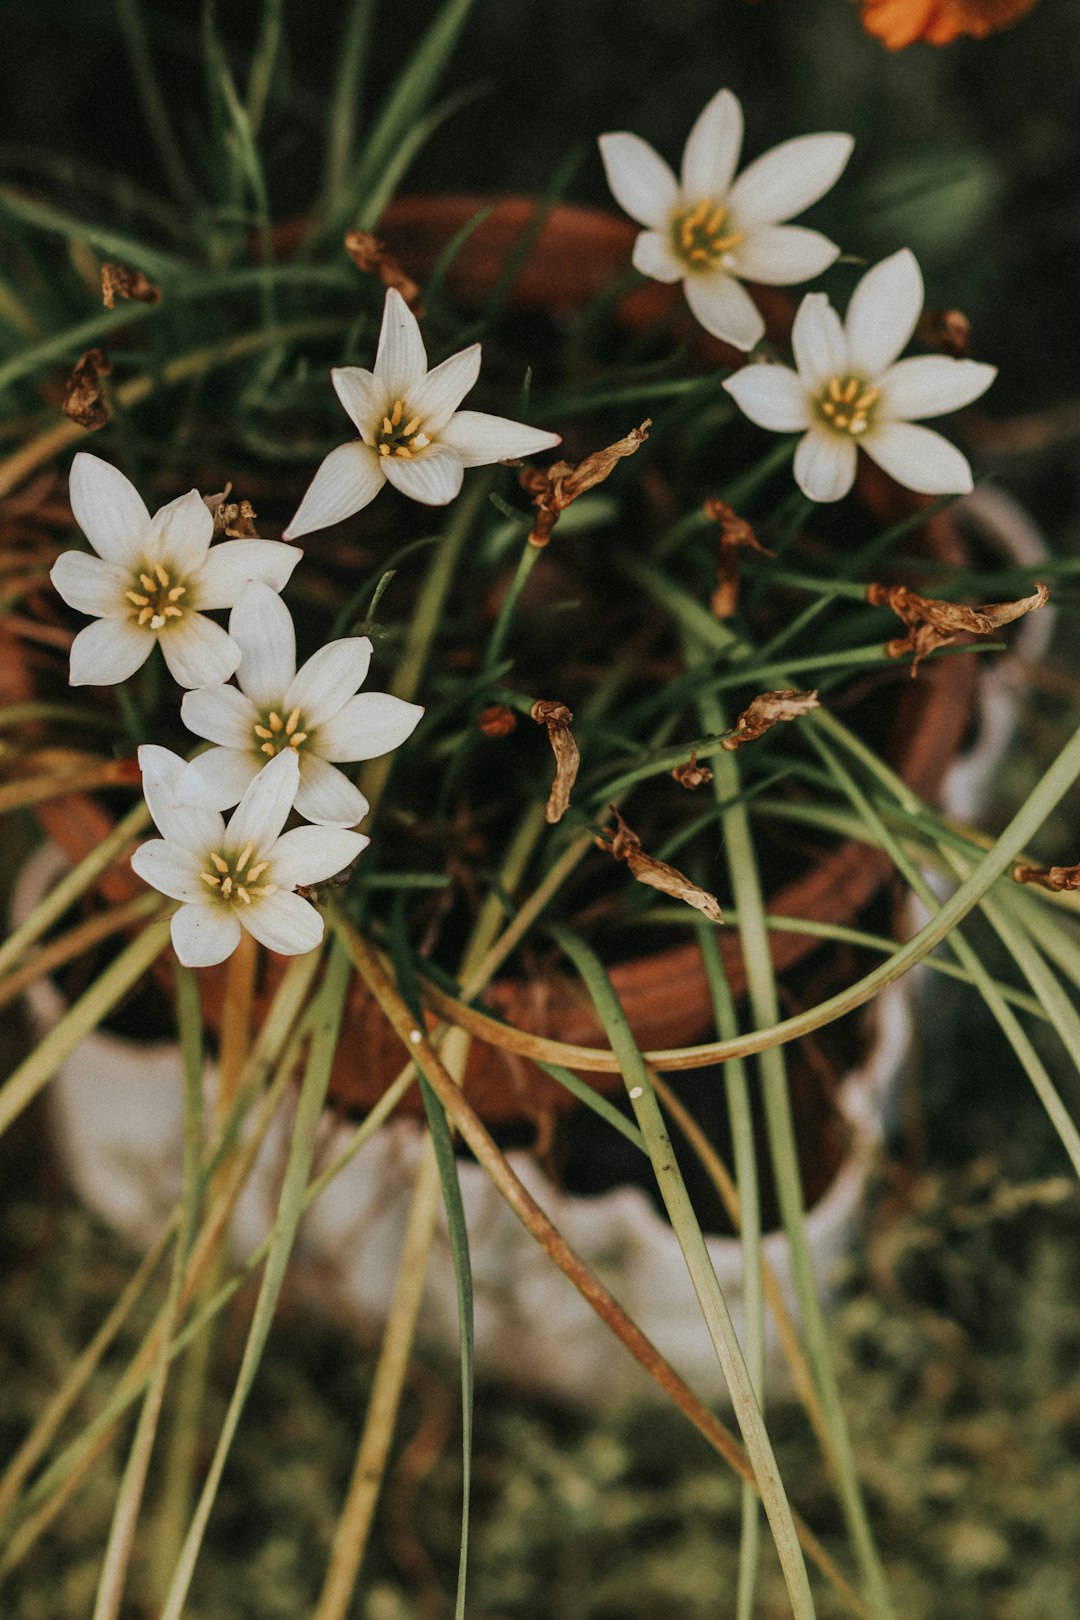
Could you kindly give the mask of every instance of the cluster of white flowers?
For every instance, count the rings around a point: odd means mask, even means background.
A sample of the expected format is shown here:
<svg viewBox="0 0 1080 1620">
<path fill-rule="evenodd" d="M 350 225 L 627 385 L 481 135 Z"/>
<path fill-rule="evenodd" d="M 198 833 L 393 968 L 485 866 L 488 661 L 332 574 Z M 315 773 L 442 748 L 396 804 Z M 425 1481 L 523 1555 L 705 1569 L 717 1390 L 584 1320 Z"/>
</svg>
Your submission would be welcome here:
<svg viewBox="0 0 1080 1620">
<path fill-rule="evenodd" d="M 904 249 L 867 272 L 854 291 L 844 325 L 822 293 L 804 297 L 791 335 L 797 370 L 774 364 L 747 364 L 724 384 L 751 421 L 775 432 L 803 432 L 795 457 L 795 480 L 812 501 L 840 500 L 853 486 L 859 446 L 897 481 L 922 494 L 964 493 L 972 488 L 972 473 L 964 456 L 938 434 L 913 425 L 913 419 L 944 415 L 975 401 L 994 380 L 995 367 L 941 356 L 898 360 L 917 324 L 923 303 L 923 282 L 914 256 Z M 610 190 L 627 213 L 646 228 L 636 238 L 632 263 L 644 274 L 664 282 L 682 281 L 688 305 L 705 330 L 746 352 L 765 334 L 765 321 L 741 281 L 784 286 L 812 279 L 833 264 L 840 250 L 823 235 L 784 223 L 819 199 L 839 178 L 854 145 L 847 134 L 826 133 L 789 140 L 752 162 L 733 180 L 742 145 L 743 117 L 735 95 L 721 89 L 695 121 L 684 152 L 680 179 L 645 140 L 623 131 L 599 138 Z"/>
</svg>

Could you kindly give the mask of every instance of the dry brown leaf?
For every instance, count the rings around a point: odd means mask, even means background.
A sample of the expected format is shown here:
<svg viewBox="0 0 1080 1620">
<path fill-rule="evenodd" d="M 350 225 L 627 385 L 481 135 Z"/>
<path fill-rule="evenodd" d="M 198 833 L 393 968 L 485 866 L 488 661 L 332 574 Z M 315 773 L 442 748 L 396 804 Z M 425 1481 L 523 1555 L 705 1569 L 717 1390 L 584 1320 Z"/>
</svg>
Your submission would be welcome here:
<svg viewBox="0 0 1080 1620">
<path fill-rule="evenodd" d="M 61 408 L 68 417 L 88 430 L 98 429 L 106 424 L 112 412 L 105 396 L 103 379 L 111 373 L 111 365 L 104 351 L 95 347 L 82 355 L 65 383 L 65 396 Z"/>
<path fill-rule="evenodd" d="M 345 233 L 344 246 L 354 265 L 363 272 L 376 275 L 385 288 L 395 288 L 412 311 L 419 316 L 423 313 L 420 301 L 420 286 L 404 272 L 396 259 L 373 234 L 350 229 Z"/>
<path fill-rule="evenodd" d="M 1073 891 L 1080 889 L 1080 864 L 1068 867 L 1056 866 L 1044 869 L 1019 864 L 1014 867 L 1012 875 L 1017 882 L 1039 886 L 1055 892 Z"/>
<path fill-rule="evenodd" d="M 902 585 L 869 584 L 866 592 L 867 598 L 874 606 L 886 606 L 899 617 L 907 628 L 907 635 L 886 642 L 885 652 L 890 657 L 903 657 L 909 653 L 913 655 L 911 674 L 916 675 L 920 661 L 929 653 L 940 647 L 952 644 L 959 633 L 985 635 L 1044 605 L 1049 597 L 1048 587 L 1038 582 L 1032 595 L 1015 601 L 989 604 L 976 608 L 960 604 L 924 598 Z"/>
<path fill-rule="evenodd" d="M 954 309 L 925 311 L 919 322 L 918 335 L 925 346 L 955 358 L 964 358 L 968 355 L 970 340 L 970 321 L 961 311 Z"/>
<path fill-rule="evenodd" d="M 720 525 L 720 537 L 716 568 L 717 586 L 710 600 L 711 610 L 718 620 L 733 616 L 737 607 L 739 588 L 738 551 L 745 548 L 766 556 L 775 555 L 758 541 L 754 529 L 732 507 L 717 499 L 710 499 L 705 502 L 705 515 Z"/>
<path fill-rule="evenodd" d="M 611 804 L 610 809 L 615 818 L 616 826 L 614 831 L 605 828 L 596 840 L 598 847 L 608 850 L 615 858 L 626 863 L 635 879 L 693 907 L 715 922 L 723 923 L 723 912 L 715 896 L 699 887 L 676 868 L 645 853 L 638 836 L 630 830 L 615 807 Z"/>
<path fill-rule="evenodd" d="M 513 710 L 506 705 L 496 704 L 485 708 L 477 717 L 477 726 L 484 736 L 491 738 L 499 738 L 509 734 L 516 728 L 517 718 Z"/>
<path fill-rule="evenodd" d="M 633 454 L 648 437 L 651 419 L 646 419 L 641 425 L 616 442 L 589 455 L 577 464 L 564 461 L 555 462 L 546 468 L 524 467 L 518 477 L 522 489 L 532 496 L 538 514 L 528 539 L 533 546 L 542 547 L 547 544 L 559 516 L 574 500 L 606 479 L 619 460 Z"/>
<path fill-rule="evenodd" d="M 556 773 L 547 803 L 545 814 L 548 823 L 556 824 L 568 808 L 571 792 L 579 769 L 580 753 L 570 728 L 573 715 L 567 706 L 558 701 L 538 700 L 532 707 L 531 716 L 538 723 L 546 726 L 556 762 Z"/>
<path fill-rule="evenodd" d="M 116 299 L 131 300 L 153 305 L 160 304 L 162 297 L 161 289 L 150 281 L 142 271 L 129 269 L 117 263 L 103 263 L 100 270 L 102 294 L 104 305 L 111 309 L 115 307 Z"/>
<path fill-rule="evenodd" d="M 722 745 L 725 750 L 734 750 L 758 738 L 778 723 L 791 721 L 820 706 L 816 690 L 804 691 L 792 689 L 780 689 L 758 695 L 739 716 L 732 734 L 723 739 Z"/>
<path fill-rule="evenodd" d="M 699 765 L 696 750 L 693 750 L 688 762 L 676 766 L 671 772 L 672 777 L 681 786 L 689 790 L 694 790 L 713 780 L 713 773 L 707 765 Z"/>
</svg>

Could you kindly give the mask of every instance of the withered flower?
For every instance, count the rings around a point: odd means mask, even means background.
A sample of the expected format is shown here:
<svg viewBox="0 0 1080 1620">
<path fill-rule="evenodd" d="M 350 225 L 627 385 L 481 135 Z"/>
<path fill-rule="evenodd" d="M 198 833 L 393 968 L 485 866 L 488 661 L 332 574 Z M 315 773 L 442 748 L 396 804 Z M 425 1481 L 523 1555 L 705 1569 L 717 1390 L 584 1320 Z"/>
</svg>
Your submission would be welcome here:
<svg viewBox="0 0 1080 1620">
<path fill-rule="evenodd" d="M 155 305 L 160 303 L 162 298 L 161 289 L 150 281 L 142 271 L 128 269 L 120 264 L 108 262 L 101 265 L 101 280 L 103 303 L 109 309 L 113 309 L 117 298 Z"/>
<path fill-rule="evenodd" d="M 902 585 L 890 586 L 874 583 L 867 586 L 866 597 L 873 605 L 889 607 L 904 623 L 907 633 L 886 643 L 885 650 L 888 656 L 897 658 L 912 654 L 911 675 L 915 677 L 921 659 L 941 647 L 952 644 L 959 633 L 986 635 L 1045 604 L 1049 596 L 1048 587 L 1038 582 L 1032 595 L 1015 601 L 984 605 L 978 608 L 922 597 Z"/>
<path fill-rule="evenodd" d="M 724 750 L 732 751 L 758 738 L 778 723 L 791 721 L 820 706 L 816 690 L 806 691 L 791 689 L 780 689 L 758 695 L 739 716 L 732 734 L 722 740 Z"/>
<path fill-rule="evenodd" d="M 625 862 L 636 880 L 684 902 L 699 910 L 713 922 L 723 923 L 723 912 L 716 897 L 695 884 L 676 868 L 645 853 L 638 837 L 626 824 L 613 804 L 610 809 L 616 820 L 615 831 L 605 828 L 596 840 L 598 847 L 608 850 L 616 859 Z"/>
<path fill-rule="evenodd" d="M 1080 865 L 1068 866 L 1054 866 L 1046 869 L 1018 864 L 1013 869 L 1012 876 L 1016 882 L 1039 886 L 1054 892 L 1074 891 L 1080 889 Z"/>
<path fill-rule="evenodd" d="M 970 320 L 958 309 L 937 310 L 925 310 L 917 329 L 919 339 L 928 347 L 953 358 L 965 359 L 969 352 L 971 327 Z"/>
<path fill-rule="evenodd" d="M 556 762 L 556 773 L 547 803 L 545 814 L 548 824 L 558 823 L 568 807 L 571 793 L 579 769 L 580 753 L 570 728 L 573 715 L 567 706 L 557 701 L 539 700 L 532 707 L 531 716 L 538 723 L 546 726 Z"/>
<path fill-rule="evenodd" d="M 394 288 L 416 315 L 422 315 L 419 285 L 404 272 L 397 260 L 374 235 L 356 230 L 347 230 L 344 239 L 344 246 L 354 265 L 363 272 L 376 275 L 385 288 Z"/>
<path fill-rule="evenodd" d="M 689 790 L 695 790 L 713 780 L 713 773 L 707 765 L 698 763 L 696 750 L 692 750 L 689 761 L 676 766 L 671 772 L 673 779 L 681 786 Z"/>
<path fill-rule="evenodd" d="M 716 568 L 717 586 L 710 600 L 711 609 L 715 617 L 721 620 L 732 616 L 736 612 L 739 590 L 738 551 L 745 547 L 765 556 L 774 556 L 773 552 L 761 545 L 752 526 L 737 514 L 733 508 L 718 499 L 708 499 L 705 504 L 706 517 L 720 524 L 720 536 Z"/>
<path fill-rule="evenodd" d="M 477 727 L 486 738 L 499 738 L 509 734 L 516 728 L 517 718 L 513 710 L 506 705 L 496 704 L 484 708 L 477 718 Z"/>
<path fill-rule="evenodd" d="M 1033 8 L 1036 0 L 862 0 L 861 20 L 867 31 L 879 38 L 890 49 L 900 49 L 919 41 L 939 46 L 947 44 L 962 35 L 981 38 L 1012 25 Z"/>
<path fill-rule="evenodd" d="M 229 497 L 233 486 L 229 482 L 221 493 L 202 497 L 214 521 L 214 537 L 243 538 L 258 538 L 256 526 L 257 515 L 250 501 L 230 502 Z"/>
<path fill-rule="evenodd" d="M 111 415 L 111 409 L 105 396 L 103 379 L 110 374 L 112 368 L 105 352 L 99 348 L 94 348 L 82 354 L 65 383 L 65 395 L 61 408 L 65 415 L 89 431 L 105 426 Z"/>
<path fill-rule="evenodd" d="M 616 442 L 589 455 L 576 465 L 562 460 L 542 469 L 526 466 L 520 471 L 519 480 L 522 489 L 532 496 L 538 514 L 528 539 L 531 544 L 539 548 L 547 545 L 558 517 L 576 498 L 605 480 L 619 460 L 634 453 L 647 438 L 652 419 L 646 419 L 641 425 Z"/>
</svg>

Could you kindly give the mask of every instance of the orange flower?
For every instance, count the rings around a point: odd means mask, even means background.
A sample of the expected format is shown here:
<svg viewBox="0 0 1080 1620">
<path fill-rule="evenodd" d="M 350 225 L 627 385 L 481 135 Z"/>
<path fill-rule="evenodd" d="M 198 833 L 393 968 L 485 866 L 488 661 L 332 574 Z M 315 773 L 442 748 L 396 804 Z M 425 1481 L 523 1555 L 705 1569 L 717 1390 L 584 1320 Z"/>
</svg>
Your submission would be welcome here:
<svg viewBox="0 0 1080 1620">
<path fill-rule="evenodd" d="M 964 34 L 979 38 L 1014 24 L 1035 5 L 1035 0 L 861 0 L 863 25 L 890 49 L 899 49 L 918 41 L 941 46 Z"/>
</svg>

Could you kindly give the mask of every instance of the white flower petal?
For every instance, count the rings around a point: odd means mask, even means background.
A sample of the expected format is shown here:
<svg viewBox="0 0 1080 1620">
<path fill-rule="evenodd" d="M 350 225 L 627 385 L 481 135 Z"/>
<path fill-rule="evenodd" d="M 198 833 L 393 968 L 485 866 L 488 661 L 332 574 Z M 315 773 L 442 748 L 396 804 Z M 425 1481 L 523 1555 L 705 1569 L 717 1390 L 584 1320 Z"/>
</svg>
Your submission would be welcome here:
<svg viewBox="0 0 1080 1620">
<path fill-rule="evenodd" d="M 682 279 L 687 273 L 687 265 L 675 254 L 668 234 L 647 229 L 637 235 L 632 254 L 632 265 L 641 273 L 659 281 L 670 284 Z"/>
<path fill-rule="evenodd" d="M 995 378 L 997 371 L 992 365 L 940 356 L 926 356 L 906 359 L 896 363 L 876 381 L 882 395 L 877 411 L 879 420 L 907 420 L 942 415 L 962 408 L 983 394 Z"/>
<path fill-rule="evenodd" d="M 819 275 L 835 261 L 839 254 L 839 248 L 827 238 L 819 233 L 800 226 L 772 225 L 755 230 L 733 252 L 737 272 L 741 277 L 767 285 L 786 285 L 809 280 Z"/>
<path fill-rule="evenodd" d="M 471 467 L 533 455 L 561 444 L 561 436 L 505 418 L 473 411 L 462 411 L 455 414 L 440 435 L 440 443 L 453 451 L 464 467 Z"/>
<path fill-rule="evenodd" d="M 728 200 L 731 222 L 736 229 L 746 231 L 759 226 L 782 222 L 805 210 L 834 185 L 849 159 L 854 143 L 849 134 L 825 133 L 797 137 L 781 144 L 762 155 L 744 169 L 731 188 Z"/>
<path fill-rule="evenodd" d="M 623 210 L 641 224 L 656 229 L 665 229 L 679 201 L 678 183 L 670 167 L 648 143 L 636 135 L 624 131 L 599 136 L 600 151 L 610 189 Z"/>
<path fill-rule="evenodd" d="M 222 627 L 200 613 L 188 613 L 160 636 L 161 649 L 170 673 L 180 686 L 191 689 L 225 682 L 237 670 L 241 655 L 240 649 Z"/>
<path fill-rule="evenodd" d="M 74 458 L 70 472 L 69 495 L 76 522 L 98 554 L 107 561 L 123 567 L 133 566 L 139 561 L 151 520 L 147 507 L 129 480 L 114 466 L 87 452 L 78 452 Z"/>
<path fill-rule="evenodd" d="M 284 834 L 275 845 L 272 854 L 271 879 L 281 888 L 287 890 L 322 882 L 347 868 L 370 843 L 368 836 L 334 826 L 310 826 L 296 828 Z"/>
<path fill-rule="evenodd" d="M 244 587 L 237 599 L 229 619 L 229 633 L 240 648 L 242 654 L 237 677 L 242 692 L 260 709 L 280 703 L 296 672 L 296 650 L 295 631 L 290 611 L 275 591 L 264 585 L 256 583 Z M 230 740 L 231 747 L 243 745 Z M 212 740 L 226 742 L 225 737 Z"/>
<path fill-rule="evenodd" d="M 234 687 L 222 684 L 186 691 L 181 704 L 181 719 L 189 731 L 214 743 L 233 749 L 251 748 L 254 742 L 253 729 L 258 719 L 258 711 L 250 698 Z"/>
<path fill-rule="evenodd" d="M 427 356 L 417 320 L 399 293 L 390 287 L 386 294 L 383 317 L 374 369 L 374 374 L 385 387 L 389 401 L 402 397 L 424 377 L 427 370 Z"/>
<path fill-rule="evenodd" d="M 293 518 L 284 532 L 285 539 L 290 540 L 332 525 L 352 516 L 368 505 L 382 488 L 385 478 L 379 456 L 361 440 L 354 440 L 331 451 L 320 464 Z"/>
<path fill-rule="evenodd" d="M 300 782 L 295 803 L 296 811 L 308 821 L 324 827 L 353 827 L 367 815 L 369 808 L 368 801 L 341 771 L 314 753 L 304 750 L 300 762 Z"/>
<path fill-rule="evenodd" d="M 276 755 L 251 782 L 229 823 L 228 832 L 230 843 L 242 848 L 250 839 L 259 855 L 265 855 L 280 833 L 293 806 L 299 782 L 299 768 L 295 751 L 287 750 Z"/>
<path fill-rule="evenodd" d="M 211 967 L 227 959 L 239 944 L 242 929 L 233 909 L 220 904 L 184 905 L 174 914 L 171 924 L 172 943 L 178 959 L 186 967 Z"/>
<path fill-rule="evenodd" d="M 162 839 L 154 839 L 143 843 L 131 855 L 131 865 L 136 874 L 153 887 L 171 898 L 194 904 L 205 904 L 209 896 L 208 886 L 200 879 L 201 863 L 194 852 Z"/>
<path fill-rule="evenodd" d="M 922 309 L 924 293 L 921 273 L 913 254 L 906 248 L 888 257 L 865 274 L 856 286 L 847 310 L 845 325 L 852 370 L 865 380 L 875 380 L 900 354 L 910 340 Z"/>
<path fill-rule="evenodd" d="M 162 507 L 153 517 L 143 553 L 146 561 L 168 563 L 182 577 L 199 572 L 206 559 L 213 535 L 213 516 L 197 490 L 193 489 Z"/>
<path fill-rule="evenodd" d="M 373 433 L 375 424 L 385 415 L 388 403 L 386 384 L 371 372 L 359 367 L 341 367 L 330 370 L 332 383 L 341 403 L 363 438 Z"/>
<path fill-rule="evenodd" d="M 319 729 L 318 750 L 323 759 L 336 762 L 354 762 L 378 757 L 396 748 L 410 736 L 424 714 L 424 708 L 385 693 L 361 693 L 350 700 Z"/>
<path fill-rule="evenodd" d="M 327 643 L 308 659 L 289 684 L 284 696 L 284 707 L 291 712 L 295 707 L 300 707 L 305 728 L 320 727 L 341 709 L 343 705 L 362 685 L 370 665 L 372 645 L 368 637 L 350 637 Z"/>
<path fill-rule="evenodd" d="M 261 897 L 237 914 L 240 922 L 254 938 L 271 950 L 284 955 L 298 955 L 315 948 L 322 940 L 324 929 L 323 920 L 314 907 L 297 895 L 283 892 Z"/>
<path fill-rule="evenodd" d="M 153 647 L 155 636 L 127 621 L 103 618 L 95 621 L 77 634 L 71 647 L 69 682 L 72 686 L 117 684 L 129 678 L 145 661 Z"/>
<path fill-rule="evenodd" d="M 831 502 L 841 499 L 851 488 L 855 478 L 857 455 L 854 441 L 850 436 L 836 434 L 822 428 L 810 430 L 798 444 L 794 464 L 794 476 L 799 487 L 808 498 L 816 502 Z"/>
<path fill-rule="evenodd" d="M 180 803 L 177 786 L 185 767 L 184 760 L 169 750 L 156 745 L 142 745 L 137 752 L 144 795 L 155 825 L 166 840 L 192 852 L 202 862 L 210 850 L 218 848 L 225 836 L 225 824 L 220 814 L 212 810 Z"/>
<path fill-rule="evenodd" d="M 735 399 L 741 410 L 757 425 L 772 431 L 791 432 L 809 428 L 813 424 L 805 386 L 797 373 L 788 367 L 771 364 L 751 364 L 745 366 L 724 382 L 723 386 Z"/>
<path fill-rule="evenodd" d="M 740 156 L 743 136 L 743 117 L 740 102 L 730 90 L 723 89 L 713 96 L 695 122 L 687 141 L 682 160 L 681 181 L 683 197 L 690 204 L 708 198 L 722 203 L 727 194 Z"/>
<path fill-rule="evenodd" d="M 403 494 L 409 498 L 428 505 L 445 505 L 454 499 L 461 489 L 463 477 L 463 465 L 460 457 L 441 443 L 407 460 L 396 457 L 384 457 L 383 464 L 387 480 Z"/>
<path fill-rule="evenodd" d="M 259 582 L 276 591 L 283 590 L 304 552 L 295 546 L 280 542 L 253 538 L 226 541 L 211 548 L 198 575 L 196 605 L 203 610 L 232 608 L 245 584 Z"/>
<path fill-rule="evenodd" d="M 408 416 L 421 418 L 422 432 L 437 436 L 476 382 L 481 365 L 481 345 L 477 343 L 443 361 L 410 390 L 407 402 Z"/>
<path fill-rule="evenodd" d="M 825 294 L 808 294 L 801 301 L 792 329 L 792 349 L 800 377 L 810 393 L 815 394 L 832 378 L 845 376 L 849 368 L 848 348 L 844 329 L 836 312 Z"/>
<path fill-rule="evenodd" d="M 80 612 L 99 617 L 120 617 L 131 608 L 123 594 L 130 584 L 130 574 L 114 564 L 104 561 L 101 557 L 69 549 L 58 556 L 50 574 L 51 582 L 66 603 Z"/>
<path fill-rule="evenodd" d="M 255 777 L 265 764 L 265 759 L 247 750 L 224 747 L 213 747 L 186 765 L 177 782 L 177 796 L 182 803 L 223 811 L 237 805 Z"/>
<path fill-rule="evenodd" d="M 892 421 L 879 424 L 861 442 L 868 455 L 887 473 L 902 485 L 917 492 L 931 495 L 968 493 L 974 487 L 970 466 L 963 454 L 937 432 L 906 422 Z"/>
<path fill-rule="evenodd" d="M 684 283 L 684 292 L 692 312 L 706 331 L 743 351 L 753 348 L 765 333 L 765 323 L 754 301 L 737 280 L 722 271 L 688 274 Z"/>
</svg>

